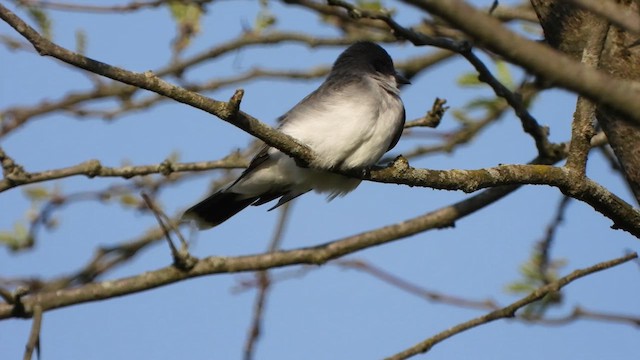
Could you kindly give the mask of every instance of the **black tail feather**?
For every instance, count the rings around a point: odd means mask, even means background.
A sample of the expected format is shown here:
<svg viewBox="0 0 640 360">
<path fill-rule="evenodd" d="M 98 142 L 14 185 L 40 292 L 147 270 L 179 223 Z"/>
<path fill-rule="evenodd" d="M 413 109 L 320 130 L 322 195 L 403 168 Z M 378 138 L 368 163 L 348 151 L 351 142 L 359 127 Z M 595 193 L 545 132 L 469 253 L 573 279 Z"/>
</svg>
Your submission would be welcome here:
<svg viewBox="0 0 640 360">
<path fill-rule="evenodd" d="M 219 225 L 256 201 L 258 197 L 245 198 L 243 195 L 231 192 L 217 192 L 204 200 L 185 211 L 182 218 L 186 220 L 195 220 L 199 229 L 207 229 Z"/>
</svg>

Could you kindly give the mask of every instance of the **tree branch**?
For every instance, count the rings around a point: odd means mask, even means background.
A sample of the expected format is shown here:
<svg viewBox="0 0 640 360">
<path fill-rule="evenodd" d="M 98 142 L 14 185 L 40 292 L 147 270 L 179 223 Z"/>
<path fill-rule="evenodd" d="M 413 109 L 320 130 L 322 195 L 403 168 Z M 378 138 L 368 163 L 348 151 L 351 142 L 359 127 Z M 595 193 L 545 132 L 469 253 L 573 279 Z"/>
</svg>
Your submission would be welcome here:
<svg viewBox="0 0 640 360">
<path fill-rule="evenodd" d="M 133 1 L 129 3 L 121 5 L 93 5 L 69 3 L 64 2 L 41 0 L 16 0 L 17 3 L 26 6 L 36 6 L 56 10 L 80 12 L 101 13 L 114 13 L 118 14 L 140 10 L 146 8 L 157 8 L 170 2 L 172 0 L 160 0 L 138 1 Z M 202 4 L 211 2 L 213 0 L 189 0 L 192 2 Z"/>
<path fill-rule="evenodd" d="M 464 298 L 430 290 L 392 274 L 379 267 L 362 260 L 345 260 L 332 261 L 332 264 L 345 268 L 354 269 L 365 273 L 387 284 L 405 292 L 421 298 L 429 302 L 448 305 L 460 308 L 474 309 L 494 311 L 502 308 L 495 300 L 489 299 L 480 300 Z M 583 319 L 625 324 L 636 326 L 640 326 L 640 317 L 633 315 L 608 313 L 599 311 L 588 310 L 576 305 L 570 313 L 564 316 L 539 318 L 528 316 L 524 314 L 516 314 L 516 319 L 524 323 L 552 325 L 561 325 L 570 323 L 576 320 Z M 294 274 L 289 274 L 277 280 L 283 281 L 297 275 L 304 275 L 310 271 L 299 271 Z M 244 283 L 243 287 L 256 286 L 255 283 Z M 549 281 L 542 285 L 547 285 L 552 281 Z"/>
<path fill-rule="evenodd" d="M 588 179 L 581 181 L 564 170 L 550 166 L 536 165 L 504 166 L 490 169 L 466 171 L 458 170 L 444 171 L 411 169 L 405 161 L 396 161 L 392 167 L 377 171 L 372 171 L 364 176 L 358 171 L 335 170 L 336 172 L 349 176 L 382 182 L 431 187 L 439 189 L 474 191 L 486 187 L 513 184 L 544 184 L 558 187 L 563 193 L 586 202 L 603 214 L 613 220 L 616 227 L 640 237 L 640 214 L 628 204 L 598 184 Z M 33 44 L 42 55 L 50 55 L 76 66 L 125 83 L 152 91 L 208 112 L 253 135 L 305 164 L 313 165 L 315 157 L 311 150 L 291 137 L 273 129 L 247 114 L 239 111 L 228 103 L 217 101 L 168 83 L 150 73 L 134 73 L 90 59 L 62 48 L 41 37 L 36 31 L 0 4 L 0 16 Z M 440 1 L 430 1 L 421 5 L 440 11 L 444 17 L 453 16 L 453 21 L 461 19 L 450 14 L 451 10 L 467 9 L 472 12 L 478 12 L 457 0 L 446 4 Z M 501 27 L 500 23 L 494 23 L 495 19 L 484 20 L 484 13 L 472 18 L 478 22 L 478 26 L 485 25 L 490 29 L 497 27 L 502 40 L 524 41 Z M 436 39 L 436 43 L 446 43 L 450 41 Z M 533 43 L 525 42 L 529 47 L 540 46 Z M 597 78 L 603 76 L 608 79 L 606 75 L 595 73 Z M 634 100 L 633 104 L 640 108 L 640 103 Z M 398 31 L 410 31 L 402 28 L 398 26 Z M 585 71 L 594 71 L 585 67 Z"/>
<path fill-rule="evenodd" d="M 427 352 L 435 345 L 453 336 L 470 329 L 503 318 L 510 318 L 514 317 L 517 311 L 525 306 L 541 299 L 548 294 L 556 292 L 573 281 L 596 272 L 611 268 L 637 258 L 637 253 L 634 253 L 612 260 L 599 263 L 590 267 L 574 271 L 568 275 L 538 289 L 527 296 L 503 308 L 491 312 L 487 314 L 457 325 L 417 344 L 408 349 L 387 358 L 387 360 L 397 360 L 406 359 L 415 355 Z"/>
<path fill-rule="evenodd" d="M 34 349 L 35 350 L 39 356 L 40 342 L 40 336 L 42 324 L 43 312 L 42 308 L 38 305 L 34 306 L 33 321 L 28 340 L 25 349 L 24 360 L 31 360 Z"/>
<path fill-rule="evenodd" d="M 601 71 L 587 67 L 556 51 L 545 45 L 525 39 L 505 27 L 497 20 L 460 0 L 402 0 L 405 2 L 420 8 L 442 18 L 464 32 L 476 41 L 490 50 L 524 67 L 529 71 L 550 81 L 554 84 L 581 94 L 593 101 L 614 108 L 636 124 L 640 124 L 640 102 L 636 100 L 640 97 L 640 86 L 635 82 L 622 79 L 617 79 Z"/>
<path fill-rule="evenodd" d="M 226 102 L 217 101 L 169 83 L 161 79 L 151 72 L 139 73 L 132 72 L 100 62 L 70 51 L 59 46 L 40 36 L 37 31 L 28 25 L 0 3 L 0 17 L 34 45 L 37 51 L 44 56 L 52 56 L 65 62 L 83 69 L 133 86 L 155 92 L 209 113 L 244 130 L 262 140 L 269 145 L 278 148 L 287 154 L 308 164 L 312 164 L 313 156 L 309 149 L 299 144 L 291 137 L 275 130 L 249 115 L 241 111 L 235 112 L 230 110 Z M 286 146 L 290 144 L 297 144 L 300 146 Z"/>
<path fill-rule="evenodd" d="M 167 267 L 126 278 L 82 285 L 74 288 L 65 289 L 55 288 L 23 297 L 18 305 L 0 303 L 0 319 L 15 317 L 32 317 L 34 306 L 39 305 L 46 311 L 77 304 L 101 300 L 140 292 L 191 278 L 214 274 L 262 270 L 298 264 L 314 264 L 318 265 L 354 252 L 380 245 L 432 229 L 439 229 L 452 226 L 456 221 L 488 205 L 501 199 L 516 190 L 519 186 L 503 186 L 485 191 L 462 201 L 411 219 L 313 247 L 255 255 L 235 257 L 211 257 L 199 260 L 195 267 L 187 271 L 182 271 L 173 266 Z M 157 237 L 162 237 L 162 232 L 158 231 Z"/>
<path fill-rule="evenodd" d="M 449 190 L 462 190 L 466 192 L 471 192 L 482 188 L 518 184 L 550 185 L 558 188 L 566 195 L 585 202 L 610 219 L 614 221 L 614 228 L 624 229 L 640 239 L 640 212 L 605 188 L 590 179 L 577 176 L 570 170 L 547 165 L 508 165 L 476 170 L 440 170 L 416 169 L 409 167 L 406 161 L 397 161 L 390 167 L 372 172 L 363 178 L 369 180 L 387 183 L 403 184 L 411 186 L 421 186 L 438 189 Z"/>
<path fill-rule="evenodd" d="M 570 147 L 566 166 L 575 171 L 581 176 L 586 176 L 587 159 L 590 148 L 590 140 L 595 135 L 594 123 L 596 119 L 596 104 L 582 96 L 578 96 L 576 108 L 572 125 L 572 131 Z M 584 47 L 581 62 L 585 65 L 597 69 L 599 65 L 601 54 L 604 48 L 609 26 L 609 22 L 603 19 L 599 19 L 594 22 L 589 30 L 589 34 L 585 48 Z"/>
<path fill-rule="evenodd" d="M 269 272 L 266 269 L 255 274 L 259 285 L 253 309 L 253 316 L 252 321 L 245 344 L 243 360 L 252 360 L 255 356 L 255 348 L 262 332 L 263 322 L 267 299 L 269 291 L 272 285 Z M 289 217 L 292 203 L 286 203 L 281 209 L 277 225 L 268 248 L 268 253 L 272 253 L 278 250 L 282 241 Z"/>
<path fill-rule="evenodd" d="M 170 160 L 166 160 L 160 164 L 152 165 L 113 167 L 105 167 L 97 160 L 91 160 L 72 166 L 64 168 L 31 173 L 25 171 L 20 167 L 21 171 L 8 171 L 0 182 L 0 193 L 10 189 L 21 185 L 30 184 L 64 178 L 81 175 L 91 178 L 96 177 L 115 177 L 128 178 L 159 173 L 165 176 L 178 172 L 195 171 L 204 171 L 214 169 L 228 169 L 245 168 L 248 164 L 247 160 L 236 153 L 232 154 L 220 160 L 214 161 L 183 163 L 174 163 Z M 0 159 L 6 158 L 6 155 L 0 147 Z"/>
</svg>

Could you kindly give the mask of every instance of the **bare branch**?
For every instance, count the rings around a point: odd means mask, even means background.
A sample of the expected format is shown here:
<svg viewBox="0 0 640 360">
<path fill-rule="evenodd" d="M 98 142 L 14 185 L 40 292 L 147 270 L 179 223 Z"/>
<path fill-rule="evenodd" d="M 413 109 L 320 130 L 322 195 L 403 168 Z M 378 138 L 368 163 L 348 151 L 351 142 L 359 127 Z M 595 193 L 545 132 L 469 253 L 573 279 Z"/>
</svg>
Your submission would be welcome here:
<svg viewBox="0 0 640 360">
<path fill-rule="evenodd" d="M 546 228 L 545 235 L 536 245 L 536 252 L 539 254 L 538 271 L 546 285 L 551 282 L 548 272 L 551 264 L 550 255 L 551 245 L 552 245 L 559 226 L 564 220 L 564 215 L 571 198 L 563 196 L 558 205 L 555 216 Z"/>
<path fill-rule="evenodd" d="M 223 257 L 211 257 L 200 260 L 195 267 L 186 272 L 171 266 L 127 278 L 96 283 L 91 283 L 69 289 L 55 289 L 39 292 L 23 299 L 19 304 L 20 310 L 18 314 L 25 316 L 32 314 L 34 304 L 40 304 L 45 311 L 68 306 L 115 297 L 147 290 L 195 277 L 221 273 L 231 273 L 249 271 L 256 271 L 298 264 L 321 264 L 333 259 L 364 249 L 393 241 L 432 229 L 439 229 L 450 226 L 460 219 L 501 199 L 516 190 L 518 186 L 503 186 L 488 190 L 457 203 L 399 223 L 313 247 L 279 252 L 229 258 Z M 16 316 L 15 304 L 0 304 L 0 319 L 8 318 Z M 158 230 L 155 235 L 155 239 L 163 237 L 162 231 Z M 146 245 L 147 240 L 141 242 Z M 136 241 L 135 248 L 139 247 Z"/>
<path fill-rule="evenodd" d="M 447 100 L 436 98 L 433 103 L 432 108 L 424 117 L 405 123 L 405 129 L 416 127 L 427 127 L 434 128 L 438 126 L 440 122 L 446 111 L 449 107 L 445 105 Z"/>
<path fill-rule="evenodd" d="M 636 252 L 628 255 L 612 260 L 599 263 L 590 267 L 574 271 L 570 274 L 557 280 L 557 281 L 541 287 L 527 296 L 503 308 L 491 312 L 487 314 L 457 325 L 423 341 L 405 350 L 387 358 L 387 360 L 399 360 L 408 358 L 428 351 L 435 345 L 450 337 L 475 327 L 500 319 L 514 317 L 517 311 L 525 306 L 541 299 L 550 293 L 556 292 L 573 281 L 596 272 L 611 268 L 637 258 Z"/>
<path fill-rule="evenodd" d="M 331 263 L 343 267 L 358 270 L 370 275 L 381 281 L 408 293 L 424 299 L 430 302 L 464 308 L 488 310 L 497 310 L 502 308 L 493 299 L 479 300 L 469 299 L 430 290 L 394 275 L 380 268 L 362 260 L 339 260 Z M 568 315 L 564 316 L 551 318 L 547 317 L 541 318 L 536 317 L 534 318 L 521 314 L 516 314 L 516 319 L 523 322 L 528 323 L 551 325 L 560 325 L 567 324 L 582 319 L 627 324 L 636 326 L 640 325 L 640 318 L 632 315 L 615 314 L 598 311 L 587 310 L 582 307 L 576 306 Z M 298 272 L 297 274 L 303 275 L 308 272 Z M 550 281 L 543 285 L 549 285 Z"/>
<path fill-rule="evenodd" d="M 494 309 L 498 308 L 497 304 L 491 300 L 473 300 L 445 294 L 438 292 L 426 289 L 403 279 L 388 272 L 380 268 L 361 260 L 339 260 L 333 263 L 342 267 L 362 271 L 382 281 L 402 290 L 432 302 L 440 303 L 463 308 L 482 309 Z"/>
<path fill-rule="evenodd" d="M 188 270 L 197 264 L 198 259 L 190 255 L 188 251 L 188 247 L 187 243 L 172 221 L 158 208 L 149 196 L 149 195 L 143 192 L 142 197 L 149 208 L 153 213 L 156 219 L 163 231 L 171 252 L 174 266 L 179 269 L 184 270 Z M 182 245 L 180 250 L 177 249 L 172 240 L 170 234 L 173 230 L 178 236 Z"/>
<path fill-rule="evenodd" d="M 57 10 L 75 12 L 98 13 L 113 13 L 117 14 L 136 11 L 148 8 L 156 8 L 171 2 L 168 0 L 133 1 L 127 4 L 119 5 L 92 5 L 43 0 L 14 0 L 19 4 L 27 6 L 34 6 L 46 8 L 53 10 Z M 191 0 L 193 3 L 204 4 L 211 2 L 213 0 Z"/>
<path fill-rule="evenodd" d="M 490 50 L 522 66 L 533 73 L 539 75 L 557 85 L 583 95 L 595 102 L 609 106 L 619 111 L 631 121 L 640 124 L 640 104 L 637 100 L 640 96 L 640 86 L 635 82 L 623 79 L 617 79 L 605 73 L 578 63 L 569 58 L 546 46 L 523 38 L 506 28 L 497 20 L 460 0 L 405 0 L 403 1 L 427 11 L 448 21 Z M 431 41 L 425 41 L 424 45 L 436 45 Z"/>
<path fill-rule="evenodd" d="M 248 164 L 247 160 L 235 153 L 232 154 L 220 160 L 203 162 L 177 163 L 167 160 L 159 164 L 138 166 L 110 167 L 103 166 L 98 160 L 90 160 L 77 165 L 65 168 L 49 170 L 41 172 L 31 173 L 25 171 L 20 166 L 21 171 L 9 171 L 0 182 L 0 192 L 22 185 L 29 184 L 75 176 L 82 175 L 92 178 L 95 177 L 117 177 L 128 178 L 153 174 L 161 174 L 167 176 L 173 173 L 179 172 L 204 171 L 214 169 L 228 169 L 245 168 Z M 8 159 L 3 151 L 0 147 L 0 159 Z M 11 169 L 16 169 L 14 165 Z"/>
<path fill-rule="evenodd" d="M 258 292 L 254 303 L 252 323 L 249 330 L 247 339 L 245 343 L 244 356 L 244 360 L 250 360 L 254 358 L 255 350 L 256 345 L 262 332 L 262 326 L 268 294 L 272 284 L 268 270 L 256 272 L 256 277 L 259 285 Z M 287 203 L 281 208 L 279 217 L 274 234 L 268 248 L 268 253 L 272 253 L 278 250 L 282 241 L 284 232 L 289 218 L 291 207 L 291 203 Z"/>
<path fill-rule="evenodd" d="M 37 350 L 38 355 L 40 352 L 40 336 L 42 324 L 43 312 L 42 308 L 38 305 L 35 305 L 33 312 L 33 321 L 30 333 L 29 338 L 25 347 L 24 360 L 31 360 L 32 356 L 34 350 Z"/>
<path fill-rule="evenodd" d="M 640 212 L 605 188 L 590 179 L 578 177 L 569 170 L 547 165 L 507 165 L 477 170 L 439 170 L 417 169 L 411 168 L 405 160 L 401 160 L 393 163 L 390 167 L 370 172 L 364 179 L 388 183 L 403 184 L 413 186 L 422 186 L 446 190 L 460 190 L 471 192 L 482 188 L 506 185 L 525 184 L 552 185 L 559 188 L 564 194 L 585 202 L 610 219 L 614 221 L 614 227 L 628 231 L 640 239 Z"/>
<path fill-rule="evenodd" d="M 31 293 L 42 292 L 53 292 L 58 290 L 91 283 L 106 273 L 131 260 L 143 250 L 160 241 L 164 236 L 163 228 L 157 227 L 147 231 L 139 237 L 122 243 L 117 245 L 106 247 L 99 247 L 91 259 L 83 266 L 78 270 L 70 274 L 57 277 L 47 280 L 43 280 L 35 278 L 7 280 L 2 281 L 3 284 L 18 284 L 24 288 L 28 288 Z"/>
<path fill-rule="evenodd" d="M 470 143 L 483 130 L 504 116 L 506 112 L 510 107 L 505 101 L 500 101 L 494 103 L 487 111 L 485 115 L 477 119 L 464 119 L 456 130 L 445 133 L 441 136 L 444 141 L 440 144 L 429 146 L 419 146 L 403 154 L 407 159 L 411 159 L 428 154 L 440 152 L 452 153 L 459 145 Z M 539 93 L 539 89 L 525 82 L 516 91 L 522 94 L 523 102 L 528 103 Z M 391 159 L 386 159 L 383 162 L 391 161 Z"/>
<path fill-rule="evenodd" d="M 556 325 L 565 324 L 580 319 L 626 324 L 634 326 L 640 326 L 640 317 L 631 315 L 616 314 L 598 311 L 588 310 L 581 307 L 575 307 L 571 313 L 566 316 L 554 318 L 547 318 L 536 320 L 534 321 L 552 325 Z"/>
<path fill-rule="evenodd" d="M 590 149 L 590 141 L 595 133 L 594 124 L 596 117 L 596 104 L 582 96 L 578 96 L 577 104 L 572 125 L 572 137 L 566 166 L 575 171 L 581 176 L 586 176 L 587 157 Z M 609 26 L 607 21 L 603 19 L 599 19 L 591 24 L 590 33 L 588 37 L 587 44 L 583 50 L 582 63 L 593 68 L 598 68 L 601 54 L 603 50 Z"/>
<path fill-rule="evenodd" d="M 503 307 L 491 299 L 479 300 L 464 298 L 431 290 L 392 274 L 379 267 L 360 259 L 345 259 L 329 263 L 341 267 L 361 271 L 383 282 L 408 293 L 419 297 L 429 302 L 464 308 L 487 310 L 493 311 Z M 515 319 L 524 323 L 550 325 L 564 325 L 572 323 L 578 320 L 589 320 L 625 324 L 635 326 L 640 326 L 640 317 L 627 314 L 617 314 L 600 311 L 588 310 L 581 306 L 576 306 L 567 315 L 554 317 L 533 317 L 522 314 L 516 314 Z M 270 284 L 289 280 L 293 278 L 300 278 L 319 268 L 310 266 L 304 266 L 290 272 L 281 273 L 276 277 L 270 277 Z M 259 280 L 244 280 L 239 283 L 233 291 L 237 292 L 260 287 Z M 547 285 L 550 281 L 542 285 Z"/>
</svg>

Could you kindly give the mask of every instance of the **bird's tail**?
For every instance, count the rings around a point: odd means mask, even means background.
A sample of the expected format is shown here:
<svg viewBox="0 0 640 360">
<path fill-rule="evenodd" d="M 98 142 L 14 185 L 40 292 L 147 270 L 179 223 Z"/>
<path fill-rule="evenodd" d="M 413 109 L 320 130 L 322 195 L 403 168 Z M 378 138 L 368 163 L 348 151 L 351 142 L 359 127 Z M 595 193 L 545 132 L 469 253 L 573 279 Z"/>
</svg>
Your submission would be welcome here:
<svg viewBox="0 0 640 360">
<path fill-rule="evenodd" d="M 259 197 L 250 197 L 248 198 L 244 195 L 231 192 L 224 192 L 220 191 L 212 195 L 185 211 L 182 217 L 183 220 L 195 220 L 199 229 L 207 229 L 219 225 L 256 201 Z"/>
</svg>

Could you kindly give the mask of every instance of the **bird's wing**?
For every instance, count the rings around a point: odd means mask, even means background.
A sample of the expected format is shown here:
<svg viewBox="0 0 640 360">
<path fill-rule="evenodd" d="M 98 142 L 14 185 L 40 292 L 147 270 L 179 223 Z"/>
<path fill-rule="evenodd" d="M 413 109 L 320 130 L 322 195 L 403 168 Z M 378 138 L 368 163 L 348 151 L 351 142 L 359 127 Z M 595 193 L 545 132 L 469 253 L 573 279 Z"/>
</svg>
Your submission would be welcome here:
<svg viewBox="0 0 640 360">
<path fill-rule="evenodd" d="M 266 145 L 264 145 L 257 155 L 254 156 L 249 165 L 235 181 L 227 187 L 230 188 L 236 184 L 242 179 L 249 174 L 259 166 L 265 162 L 270 158 L 268 151 L 270 147 Z"/>
</svg>

